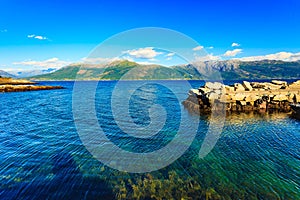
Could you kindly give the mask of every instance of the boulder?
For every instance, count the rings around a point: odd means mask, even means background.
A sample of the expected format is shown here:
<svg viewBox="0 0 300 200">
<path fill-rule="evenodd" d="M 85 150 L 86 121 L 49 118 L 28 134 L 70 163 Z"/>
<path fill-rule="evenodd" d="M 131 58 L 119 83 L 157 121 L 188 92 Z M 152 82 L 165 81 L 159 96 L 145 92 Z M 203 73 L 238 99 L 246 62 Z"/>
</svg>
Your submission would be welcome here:
<svg viewBox="0 0 300 200">
<path fill-rule="evenodd" d="M 243 94 L 238 93 L 232 96 L 232 98 L 233 101 L 241 101 L 245 100 L 245 97 L 247 97 Z"/>
<path fill-rule="evenodd" d="M 261 98 L 257 95 L 253 94 L 250 94 L 246 96 L 245 101 L 248 102 L 253 102 Z"/>
<path fill-rule="evenodd" d="M 288 97 L 286 95 L 280 94 L 279 95 L 275 95 L 273 99 L 275 101 L 284 101 L 288 100 Z"/>
<path fill-rule="evenodd" d="M 212 92 L 208 94 L 207 97 L 210 101 L 211 100 L 218 99 L 219 98 L 219 94 Z"/>
<path fill-rule="evenodd" d="M 264 102 L 260 104 L 259 107 L 261 109 L 266 109 L 267 108 L 267 104 L 268 103 Z"/>
<path fill-rule="evenodd" d="M 205 84 L 205 88 L 207 88 L 211 90 L 222 90 L 224 87 L 222 83 L 218 82 L 208 82 Z"/>
<path fill-rule="evenodd" d="M 273 80 L 270 82 L 276 85 L 285 86 L 286 86 L 289 84 L 285 81 Z"/>
<path fill-rule="evenodd" d="M 198 89 L 191 89 L 189 92 L 189 94 L 196 96 L 200 96 L 201 95 Z"/>
<path fill-rule="evenodd" d="M 209 93 L 211 90 L 210 89 L 205 87 L 201 87 L 200 89 L 199 87 L 199 91 L 203 94 Z"/>
<path fill-rule="evenodd" d="M 252 91 L 253 88 L 252 87 L 250 83 L 250 82 L 245 81 L 244 80 L 242 84 L 246 91 Z"/>
<path fill-rule="evenodd" d="M 292 103 L 294 102 L 294 99 L 297 101 L 296 95 L 297 94 L 291 93 L 286 97 L 288 97 L 288 101 Z M 296 99 L 295 99 L 295 98 L 296 98 Z"/>
<path fill-rule="evenodd" d="M 292 84 L 299 85 L 300 85 L 300 80 L 297 81 Z"/>
<path fill-rule="evenodd" d="M 221 95 L 219 98 L 220 102 L 224 103 L 228 103 L 232 101 L 232 97 L 231 96 L 227 94 L 228 95 Z"/>
<path fill-rule="evenodd" d="M 247 105 L 247 102 L 245 101 L 240 101 L 240 104 L 243 106 Z"/>
<path fill-rule="evenodd" d="M 235 90 L 235 88 L 231 86 L 225 86 L 225 91 L 228 93 L 236 91 Z"/>
<path fill-rule="evenodd" d="M 245 89 L 242 84 L 238 83 L 235 83 L 234 85 L 235 91 L 239 92 L 244 91 L 245 91 Z"/>
<path fill-rule="evenodd" d="M 257 88 L 257 89 L 261 88 L 265 88 L 265 83 L 253 82 L 252 81 L 251 85 L 253 88 Z"/>
<path fill-rule="evenodd" d="M 297 81 L 289 85 L 289 88 L 296 89 L 300 89 L 300 80 Z"/>
<path fill-rule="evenodd" d="M 220 95 L 223 94 L 225 94 L 225 90 L 214 90 L 214 93 L 216 93 Z"/>
<path fill-rule="evenodd" d="M 263 89 L 272 90 L 279 90 L 282 86 L 281 85 L 277 85 L 270 83 L 265 83 L 265 88 Z"/>
</svg>

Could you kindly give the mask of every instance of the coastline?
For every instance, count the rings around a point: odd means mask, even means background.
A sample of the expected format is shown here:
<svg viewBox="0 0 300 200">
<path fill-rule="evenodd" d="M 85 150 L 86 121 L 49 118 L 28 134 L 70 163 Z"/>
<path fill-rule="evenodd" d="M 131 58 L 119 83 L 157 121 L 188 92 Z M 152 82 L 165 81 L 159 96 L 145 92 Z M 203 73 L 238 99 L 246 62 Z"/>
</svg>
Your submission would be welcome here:
<svg viewBox="0 0 300 200">
<path fill-rule="evenodd" d="M 40 79 L 36 79 L 24 78 L 24 80 L 27 80 L 37 82 L 54 82 L 81 81 L 195 81 L 214 82 L 229 82 L 234 81 L 238 82 L 247 81 L 256 81 L 258 82 L 275 80 L 274 78 L 254 79 L 227 79 L 217 80 L 197 79 L 44 79 L 46 80 Z M 291 82 L 299 80 L 299 78 L 276 78 L 276 80 L 285 81 Z"/>
<path fill-rule="evenodd" d="M 63 89 L 63 87 L 61 86 L 54 86 L 42 85 L 38 85 L 39 83 L 26 80 L 19 79 L 5 78 L 1 77 L 0 80 L 0 92 L 6 93 L 7 92 L 22 92 L 29 91 L 46 90 Z"/>
</svg>

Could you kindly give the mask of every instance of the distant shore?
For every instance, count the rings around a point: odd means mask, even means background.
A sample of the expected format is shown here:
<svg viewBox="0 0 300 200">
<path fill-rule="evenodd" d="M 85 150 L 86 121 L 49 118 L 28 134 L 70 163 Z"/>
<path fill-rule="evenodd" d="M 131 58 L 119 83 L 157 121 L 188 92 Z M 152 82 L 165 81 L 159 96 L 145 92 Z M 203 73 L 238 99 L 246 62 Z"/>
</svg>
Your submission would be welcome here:
<svg viewBox="0 0 300 200">
<path fill-rule="evenodd" d="M 194 81 L 213 82 L 227 82 L 231 81 L 240 82 L 246 81 L 250 82 L 254 81 L 258 82 L 262 82 L 271 81 L 275 79 L 238 79 L 226 80 L 228 79 L 220 80 L 215 80 L 197 79 L 67 79 L 63 80 L 57 79 L 58 80 L 53 79 L 49 80 L 37 79 L 26 79 L 25 77 L 25 80 L 36 82 L 65 82 L 84 81 Z M 281 78 L 283 79 L 277 78 L 276 80 L 286 81 L 291 83 L 295 81 L 299 80 L 299 78 Z"/>
</svg>

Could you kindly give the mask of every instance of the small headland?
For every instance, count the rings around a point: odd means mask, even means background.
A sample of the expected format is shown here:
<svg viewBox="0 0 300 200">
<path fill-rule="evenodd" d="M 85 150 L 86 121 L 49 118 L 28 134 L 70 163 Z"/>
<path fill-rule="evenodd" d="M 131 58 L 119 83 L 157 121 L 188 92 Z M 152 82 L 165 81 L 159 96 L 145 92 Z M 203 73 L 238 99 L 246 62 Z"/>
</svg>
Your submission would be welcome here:
<svg viewBox="0 0 300 200">
<path fill-rule="evenodd" d="M 59 86 L 55 86 L 39 85 L 38 83 L 26 80 L 17 79 L 2 77 L 0 77 L 0 92 L 22 92 L 27 91 L 44 90 L 63 89 L 63 87 Z"/>
</svg>

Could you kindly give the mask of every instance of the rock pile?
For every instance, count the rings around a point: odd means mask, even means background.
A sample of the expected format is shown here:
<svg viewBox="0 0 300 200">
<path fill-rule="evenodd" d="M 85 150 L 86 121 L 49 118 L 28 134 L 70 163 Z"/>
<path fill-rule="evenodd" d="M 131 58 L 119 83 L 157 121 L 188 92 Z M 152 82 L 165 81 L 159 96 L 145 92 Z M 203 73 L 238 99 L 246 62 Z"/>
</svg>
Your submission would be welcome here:
<svg viewBox="0 0 300 200">
<path fill-rule="evenodd" d="M 300 101 L 300 80 L 290 84 L 285 81 L 274 80 L 270 82 L 250 82 L 244 81 L 241 83 L 236 83 L 232 85 L 227 85 L 217 82 L 207 82 L 204 87 L 201 87 L 197 89 L 190 89 L 188 98 L 182 103 L 187 107 L 193 110 L 197 110 L 206 112 L 212 109 L 217 109 L 231 111 L 269 110 L 277 110 L 283 112 L 287 112 L 291 111 L 290 104 L 295 103 Z"/>
</svg>

